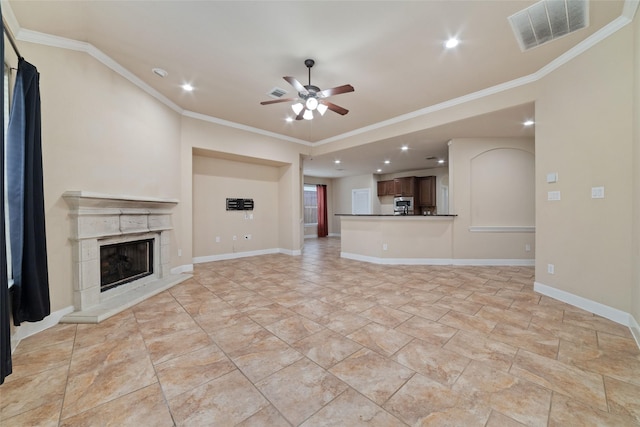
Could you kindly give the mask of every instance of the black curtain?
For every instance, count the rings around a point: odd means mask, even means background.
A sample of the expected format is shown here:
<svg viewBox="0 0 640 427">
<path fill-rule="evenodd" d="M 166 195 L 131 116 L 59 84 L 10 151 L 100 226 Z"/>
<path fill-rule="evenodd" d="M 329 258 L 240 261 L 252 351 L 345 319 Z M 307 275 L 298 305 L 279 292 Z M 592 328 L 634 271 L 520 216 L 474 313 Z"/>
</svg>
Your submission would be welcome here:
<svg viewBox="0 0 640 427">
<path fill-rule="evenodd" d="M 9 205 L 9 228 L 13 278 L 14 284 L 11 288 L 11 304 L 14 324 L 18 326 L 24 321 L 34 322 L 41 320 L 50 314 L 50 306 L 45 226 L 40 111 L 39 75 L 36 67 L 19 57 L 7 139 L 7 186 Z"/>
<path fill-rule="evenodd" d="M 5 193 L 4 176 L 5 175 L 4 152 L 5 143 L 4 136 L 4 114 L 1 114 L 0 124 L 2 128 L 1 135 L 0 170 L 0 194 L 1 198 L 0 203 L 0 384 L 3 384 L 5 378 L 12 373 L 11 345 L 10 338 L 10 317 L 9 313 L 10 307 L 9 303 L 6 248 L 5 225 L 4 197 Z M 2 36 L 0 42 L 0 55 L 3 59 L 3 64 L 1 73 L 2 79 L 2 100 L 9 94 L 4 94 L 4 24 L 0 22 L 0 27 L 2 27 Z M 2 15 L 0 4 L 0 16 Z"/>
</svg>

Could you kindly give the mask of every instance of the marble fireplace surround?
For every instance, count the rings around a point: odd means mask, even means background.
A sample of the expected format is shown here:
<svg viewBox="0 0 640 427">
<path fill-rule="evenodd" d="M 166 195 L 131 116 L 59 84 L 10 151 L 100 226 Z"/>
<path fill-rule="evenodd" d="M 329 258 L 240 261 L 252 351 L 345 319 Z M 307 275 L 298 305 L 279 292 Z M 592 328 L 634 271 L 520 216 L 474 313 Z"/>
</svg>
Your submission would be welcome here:
<svg viewBox="0 0 640 427">
<path fill-rule="evenodd" d="M 183 274 L 171 274 L 170 259 L 172 249 L 170 235 L 172 229 L 171 216 L 173 208 L 177 205 L 178 200 L 102 194 L 84 191 L 67 191 L 62 196 L 69 206 L 70 212 L 73 273 L 73 290 L 74 312 L 63 317 L 60 323 L 97 323 L 173 286 L 192 276 Z M 154 273 L 149 276 L 124 284 L 104 292 L 100 291 L 100 245 L 134 241 L 143 239 L 154 239 Z"/>
</svg>

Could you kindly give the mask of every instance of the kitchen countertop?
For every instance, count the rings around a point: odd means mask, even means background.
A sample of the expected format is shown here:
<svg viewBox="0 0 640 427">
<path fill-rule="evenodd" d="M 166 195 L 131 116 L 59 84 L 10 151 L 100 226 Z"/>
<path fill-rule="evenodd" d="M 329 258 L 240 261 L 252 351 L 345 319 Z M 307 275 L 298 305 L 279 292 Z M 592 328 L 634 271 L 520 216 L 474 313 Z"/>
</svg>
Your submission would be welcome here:
<svg viewBox="0 0 640 427">
<path fill-rule="evenodd" d="M 356 217 L 387 217 L 410 218 L 421 218 L 442 217 L 456 217 L 458 214 L 446 214 L 424 215 L 406 215 L 384 214 L 335 214 L 335 216 Z"/>
</svg>

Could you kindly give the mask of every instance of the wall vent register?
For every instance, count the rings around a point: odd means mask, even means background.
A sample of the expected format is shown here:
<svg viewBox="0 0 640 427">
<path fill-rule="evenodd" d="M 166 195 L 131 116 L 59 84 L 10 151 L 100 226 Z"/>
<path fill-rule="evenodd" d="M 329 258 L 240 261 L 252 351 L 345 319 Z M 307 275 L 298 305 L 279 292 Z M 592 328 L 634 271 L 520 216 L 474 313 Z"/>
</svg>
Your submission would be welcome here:
<svg viewBox="0 0 640 427">
<path fill-rule="evenodd" d="M 226 211 L 245 211 L 254 209 L 254 203 L 253 199 L 235 198 L 226 198 Z"/>
</svg>

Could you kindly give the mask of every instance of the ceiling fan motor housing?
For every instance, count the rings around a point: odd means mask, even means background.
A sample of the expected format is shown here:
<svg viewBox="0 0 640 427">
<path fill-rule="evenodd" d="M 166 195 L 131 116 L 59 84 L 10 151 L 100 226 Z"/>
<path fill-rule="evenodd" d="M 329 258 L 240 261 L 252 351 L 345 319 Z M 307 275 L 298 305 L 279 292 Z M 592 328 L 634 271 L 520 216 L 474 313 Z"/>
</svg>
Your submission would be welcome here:
<svg viewBox="0 0 640 427">
<path fill-rule="evenodd" d="M 320 88 L 314 85 L 306 85 L 304 86 L 308 93 L 304 94 L 300 92 L 298 93 L 299 97 L 306 100 L 307 98 L 312 97 L 317 97 L 316 95 L 319 91 L 320 93 Z"/>
</svg>

